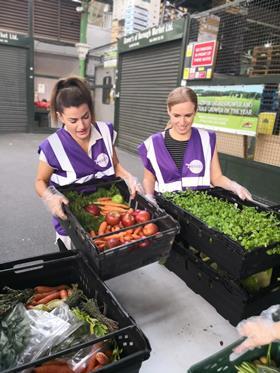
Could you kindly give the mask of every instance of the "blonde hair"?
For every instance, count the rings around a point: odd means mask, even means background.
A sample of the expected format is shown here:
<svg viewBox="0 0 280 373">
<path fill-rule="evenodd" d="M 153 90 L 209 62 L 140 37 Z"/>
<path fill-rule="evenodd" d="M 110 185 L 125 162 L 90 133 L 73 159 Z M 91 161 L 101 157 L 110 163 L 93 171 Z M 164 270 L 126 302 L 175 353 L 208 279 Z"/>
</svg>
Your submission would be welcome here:
<svg viewBox="0 0 280 373">
<path fill-rule="evenodd" d="M 193 103 L 195 107 L 195 111 L 197 110 L 198 102 L 196 93 L 190 88 L 188 87 L 177 87 L 169 93 L 167 100 L 167 106 L 170 111 L 171 107 L 177 104 L 183 103 L 185 102 L 189 102 Z"/>
<path fill-rule="evenodd" d="M 86 81 L 78 77 L 67 77 L 69 78 L 64 78 L 57 81 L 52 91 L 50 103 L 50 108 L 52 123 L 57 123 L 57 112 L 61 114 L 64 110 L 64 108 L 68 108 L 72 106 L 77 107 L 83 104 L 87 104 L 91 115 L 92 122 L 95 122 L 94 115 L 93 101 L 92 100 L 90 89 Z"/>
</svg>

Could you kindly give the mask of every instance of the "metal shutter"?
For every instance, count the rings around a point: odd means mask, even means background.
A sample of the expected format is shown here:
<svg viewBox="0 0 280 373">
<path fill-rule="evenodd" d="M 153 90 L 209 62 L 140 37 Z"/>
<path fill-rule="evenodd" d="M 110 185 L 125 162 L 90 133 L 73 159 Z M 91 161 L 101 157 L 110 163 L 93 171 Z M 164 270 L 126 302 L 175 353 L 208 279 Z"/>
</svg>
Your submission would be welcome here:
<svg viewBox="0 0 280 373">
<path fill-rule="evenodd" d="M 1 78 L 0 91 L 0 132 L 27 131 L 27 90 L 26 85 L 27 79 L 26 75 L 27 53 L 27 49 L 8 46 L 4 46 L 0 45 L 0 74 Z"/>
<path fill-rule="evenodd" d="M 163 130 L 168 120 L 166 109 L 166 101 L 168 93 L 177 86 L 181 52 L 182 39 L 173 41 L 124 53 L 120 55 L 121 61 L 119 111 L 117 120 L 118 126 L 118 146 L 132 152 L 137 152 L 137 146 L 151 134 Z"/>
<path fill-rule="evenodd" d="M 28 33 L 28 0 L 0 0 L 0 29 L 12 30 L 17 32 Z"/>
</svg>

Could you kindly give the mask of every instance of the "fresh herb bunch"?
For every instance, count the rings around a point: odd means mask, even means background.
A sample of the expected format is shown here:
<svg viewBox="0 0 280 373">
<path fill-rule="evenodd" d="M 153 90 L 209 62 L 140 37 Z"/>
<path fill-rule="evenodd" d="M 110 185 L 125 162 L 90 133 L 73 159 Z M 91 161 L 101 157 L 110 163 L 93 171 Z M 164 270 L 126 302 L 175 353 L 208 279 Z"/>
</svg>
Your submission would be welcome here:
<svg viewBox="0 0 280 373">
<path fill-rule="evenodd" d="M 14 308 L 16 304 L 22 302 L 22 303 L 26 303 L 29 298 L 34 294 L 34 290 L 32 289 L 18 290 L 10 288 L 6 286 L 1 290 L 0 297 L 0 320 L 6 313 Z"/>
<path fill-rule="evenodd" d="M 207 226 L 223 233 L 239 243 L 245 250 L 251 250 L 257 247 L 267 247 L 272 244 L 280 242 L 280 221 L 273 212 L 258 211 L 253 207 L 243 206 L 240 209 L 237 204 L 233 204 L 210 195 L 206 192 L 187 190 L 182 192 L 172 193 L 168 192 L 164 193 L 164 197 L 178 206 L 184 209 L 204 222 Z M 280 254 L 280 244 L 268 251 L 269 254 L 276 253 Z"/>
<path fill-rule="evenodd" d="M 98 198 L 103 197 L 112 197 L 116 194 L 119 194 L 120 192 L 114 183 L 110 188 L 111 189 L 99 188 L 96 192 L 89 194 L 80 194 L 75 191 L 66 192 L 65 195 L 69 201 L 69 206 L 71 211 L 75 216 L 86 231 L 98 231 L 98 228 L 104 219 L 104 216 L 94 216 L 88 213 L 84 208 L 88 205 L 94 203 Z"/>
</svg>

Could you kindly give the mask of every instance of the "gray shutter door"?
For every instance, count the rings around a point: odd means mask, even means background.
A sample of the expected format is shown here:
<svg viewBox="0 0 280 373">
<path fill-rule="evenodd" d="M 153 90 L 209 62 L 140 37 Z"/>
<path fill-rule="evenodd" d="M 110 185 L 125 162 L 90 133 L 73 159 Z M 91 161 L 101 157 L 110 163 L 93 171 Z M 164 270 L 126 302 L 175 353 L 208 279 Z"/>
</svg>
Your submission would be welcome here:
<svg viewBox="0 0 280 373">
<path fill-rule="evenodd" d="M 27 131 L 27 94 L 26 83 L 27 79 L 26 75 L 27 53 L 27 49 L 8 46 L 4 46 L 0 45 L 0 75 L 1 79 L 0 90 L 0 132 L 17 132 L 15 131 L 23 132 Z"/>
<path fill-rule="evenodd" d="M 166 101 L 168 93 L 177 86 L 177 81 L 179 70 L 182 39 L 174 41 L 121 54 L 121 70 L 118 127 L 118 146 L 132 152 L 137 152 L 137 146 L 151 134 L 156 132 L 163 131 L 168 121 L 168 117 L 166 111 Z"/>
</svg>

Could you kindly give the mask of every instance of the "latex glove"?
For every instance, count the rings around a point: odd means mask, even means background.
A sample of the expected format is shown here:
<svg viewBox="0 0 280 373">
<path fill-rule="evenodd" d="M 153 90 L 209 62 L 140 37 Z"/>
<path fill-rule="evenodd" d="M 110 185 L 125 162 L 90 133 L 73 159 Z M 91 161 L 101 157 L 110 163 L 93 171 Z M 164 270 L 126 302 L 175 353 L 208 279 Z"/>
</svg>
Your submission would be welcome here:
<svg viewBox="0 0 280 373">
<path fill-rule="evenodd" d="M 231 191 L 237 195 L 238 195 L 239 198 L 243 200 L 247 199 L 248 200 L 252 200 L 252 196 L 250 192 L 247 189 L 236 182 L 231 180 L 230 182 L 229 189 Z"/>
<path fill-rule="evenodd" d="M 145 198 L 151 202 L 152 203 L 156 205 L 157 207 L 157 203 L 154 195 L 152 194 L 145 194 Z"/>
<path fill-rule="evenodd" d="M 253 348 L 268 344 L 276 340 L 277 340 L 277 324 L 270 320 L 264 318 L 260 317 L 252 317 L 239 323 L 237 327 L 239 334 L 243 336 L 247 337 L 246 340 L 234 349 L 234 353 L 243 353 L 249 349 L 253 349 Z"/>
<path fill-rule="evenodd" d="M 63 211 L 62 207 L 62 203 L 66 204 L 66 206 L 69 202 L 67 198 L 57 190 L 54 186 L 49 186 L 45 191 L 42 196 L 42 199 L 44 203 L 53 216 L 56 216 L 66 221 L 67 217 Z"/>
<path fill-rule="evenodd" d="M 132 175 L 129 175 L 129 177 L 125 179 L 124 179 L 127 185 L 132 198 L 135 198 L 136 194 L 136 192 L 138 192 L 142 194 L 144 194 L 144 192 L 143 188 L 141 184 L 138 180 L 138 178 Z"/>
</svg>

